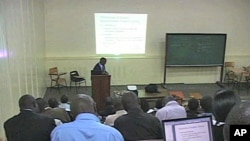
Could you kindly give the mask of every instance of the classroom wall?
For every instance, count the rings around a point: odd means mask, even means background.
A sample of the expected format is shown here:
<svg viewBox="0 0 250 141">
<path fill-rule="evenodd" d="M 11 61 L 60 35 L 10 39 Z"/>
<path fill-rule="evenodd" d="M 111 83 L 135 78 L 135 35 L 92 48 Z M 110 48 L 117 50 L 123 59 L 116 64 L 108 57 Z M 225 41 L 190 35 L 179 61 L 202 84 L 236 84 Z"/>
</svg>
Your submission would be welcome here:
<svg viewBox="0 0 250 141">
<path fill-rule="evenodd" d="M 31 94 L 36 97 L 42 97 L 46 89 L 45 86 L 45 79 L 48 75 L 44 76 L 45 61 L 44 58 L 45 54 L 44 23 L 44 0 L 1 0 L 0 3 L 0 79 L 0 138 L 5 136 L 3 125 L 4 121 L 13 116 L 19 113 L 18 101 L 20 97 L 24 94 Z"/>
<path fill-rule="evenodd" d="M 140 55 L 105 56 L 108 58 L 107 68 L 112 76 L 112 85 L 127 84 L 161 83 L 163 80 L 165 40 L 165 33 L 176 33 L 180 32 L 193 33 L 227 33 L 228 36 L 226 54 L 226 61 L 235 61 L 238 67 L 249 65 L 250 59 L 249 37 L 250 19 L 248 15 L 250 12 L 250 1 L 246 0 L 163 0 L 154 1 L 150 0 L 80 0 L 0 0 L 0 7 L 0 94 L 0 138 L 4 136 L 4 132 L 2 126 L 5 120 L 18 113 L 18 100 L 20 96 L 26 93 L 33 94 L 36 98 L 43 95 L 49 83 L 48 68 L 54 66 L 58 66 L 60 71 L 69 71 L 74 69 L 78 70 L 82 75 L 86 76 L 88 85 L 90 85 L 90 71 L 101 56 L 95 54 L 94 12 L 142 13 L 148 14 L 148 18 L 146 42 L 146 54 Z M 174 68 L 168 70 L 167 83 L 212 83 L 219 79 L 219 68 Z"/>
<path fill-rule="evenodd" d="M 60 71 L 64 71 L 68 72 L 72 70 L 77 70 L 86 77 L 88 85 L 91 85 L 90 78 L 90 71 L 101 56 L 95 54 L 95 40 L 94 13 L 139 13 L 148 14 L 146 42 L 146 53 L 142 55 L 123 55 L 117 56 L 113 55 L 102 55 L 108 58 L 106 68 L 112 76 L 111 85 L 136 84 L 163 83 L 165 56 L 165 33 L 226 33 L 228 38 L 227 40 L 226 55 L 225 61 L 235 61 L 238 67 L 249 65 L 250 58 L 249 37 L 249 30 L 250 20 L 249 16 L 250 10 L 250 1 L 246 0 L 188 0 L 159 0 L 155 1 L 149 0 L 93 0 L 47 0 L 45 3 L 45 24 L 46 46 L 46 69 L 54 66 L 58 66 Z M 208 67 L 204 68 L 200 67 L 183 67 L 181 68 L 168 68 L 167 71 L 166 83 L 213 83 L 220 79 L 220 68 L 216 67 Z M 49 83 L 49 77 L 47 77 L 47 86 Z M 68 81 L 69 83 L 69 76 L 67 76 Z"/>
</svg>

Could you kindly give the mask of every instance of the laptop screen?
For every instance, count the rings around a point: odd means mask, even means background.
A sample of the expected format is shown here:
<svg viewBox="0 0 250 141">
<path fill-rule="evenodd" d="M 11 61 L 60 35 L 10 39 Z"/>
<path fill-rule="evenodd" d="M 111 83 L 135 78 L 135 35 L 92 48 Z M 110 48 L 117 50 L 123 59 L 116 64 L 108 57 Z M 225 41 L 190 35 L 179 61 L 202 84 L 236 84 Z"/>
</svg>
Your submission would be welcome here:
<svg viewBox="0 0 250 141">
<path fill-rule="evenodd" d="M 202 116 L 204 117 L 188 118 L 178 119 L 166 120 L 162 121 L 163 125 L 164 133 L 164 141 L 213 141 L 212 124 L 212 120 L 211 116 Z"/>
</svg>

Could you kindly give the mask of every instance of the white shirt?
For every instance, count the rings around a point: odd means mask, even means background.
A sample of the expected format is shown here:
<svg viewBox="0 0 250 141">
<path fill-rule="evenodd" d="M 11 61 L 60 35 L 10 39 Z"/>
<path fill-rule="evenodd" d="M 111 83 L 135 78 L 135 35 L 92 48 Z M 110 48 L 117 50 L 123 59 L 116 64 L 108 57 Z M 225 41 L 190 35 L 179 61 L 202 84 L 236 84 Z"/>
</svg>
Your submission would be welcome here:
<svg viewBox="0 0 250 141">
<path fill-rule="evenodd" d="M 162 108 L 157 111 L 155 115 L 160 121 L 165 120 L 171 119 L 186 118 L 187 116 L 187 115 L 186 111 L 184 107 L 179 105 L 176 101 L 171 101 L 169 102 Z"/>
<path fill-rule="evenodd" d="M 63 108 L 67 111 L 70 111 L 70 104 L 66 103 L 62 103 L 57 107 L 62 108 Z"/>
<path fill-rule="evenodd" d="M 112 126 L 114 126 L 114 121 L 119 117 L 128 113 L 124 110 L 119 110 L 117 111 L 116 112 L 116 113 L 112 115 L 108 115 L 105 120 L 104 124 Z"/>
</svg>

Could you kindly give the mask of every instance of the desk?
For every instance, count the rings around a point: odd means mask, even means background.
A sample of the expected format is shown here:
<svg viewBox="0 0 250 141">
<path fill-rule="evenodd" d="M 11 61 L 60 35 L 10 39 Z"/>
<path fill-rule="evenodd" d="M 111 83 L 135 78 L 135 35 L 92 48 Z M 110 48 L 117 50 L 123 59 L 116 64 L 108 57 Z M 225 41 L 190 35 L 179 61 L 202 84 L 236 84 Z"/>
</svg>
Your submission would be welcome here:
<svg viewBox="0 0 250 141">
<path fill-rule="evenodd" d="M 163 98 L 169 95 L 168 91 L 165 89 L 160 89 L 160 91 L 159 89 L 160 93 L 148 93 L 144 91 L 146 90 L 138 90 L 138 95 L 139 99 L 158 99 Z"/>
<path fill-rule="evenodd" d="M 157 101 L 161 100 L 160 101 L 165 97 L 170 95 L 169 94 L 167 90 L 165 89 L 159 89 L 159 92 L 161 93 L 148 93 L 144 91 L 146 90 L 138 90 L 138 97 L 140 101 L 141 107 L 145 113 L 146 112 L 150 109 L 153 108 L 155 108 L 157 105 Z"/>
</svg>

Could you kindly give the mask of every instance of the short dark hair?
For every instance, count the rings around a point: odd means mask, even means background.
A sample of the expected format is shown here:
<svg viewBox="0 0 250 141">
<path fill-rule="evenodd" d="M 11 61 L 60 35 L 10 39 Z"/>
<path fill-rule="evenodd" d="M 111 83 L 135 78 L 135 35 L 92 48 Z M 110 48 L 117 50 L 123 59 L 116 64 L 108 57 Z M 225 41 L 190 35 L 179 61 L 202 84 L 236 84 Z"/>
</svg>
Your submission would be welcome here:
<svg viewBox="0 0 250 141">
<path fill-rule="evenodd" d="M 71 107 L 70 105 L 71 112 L 74 118 L 79 114 L 82 113 L 89 113 L 96 114 L 96 104 L 92 97 L 88 95 L 84 94 L 78 94 L 76 95 L 75 95 L 71 101 Z"/>
<path fill-rule="evenodd" d="M 239 96 L 234 93 L 234 91 L 227 89 L 223 89 L 219 90 L 215 93 L 214 98 L 212 104 L 213 111 L 215 118 L 217 121 L 218 122 L 223 122 L 225 121 L 228 114 L 234 105 L 239 104 L 240 104 L 241 101 Z"/>
<path fill-rule="evenodd" d="M 56 98 L 50 98 L 48 101 L 48 103 L 51 108 L 55 108 L 58 107 L 59 104 Z"/>
<path fill-rule="evenodd" d="M 105 101 L 106 105 L 113 105 L 113 101 L 112 97 L 109 96 L 105 98 Z"/>
<path fill-rule="evenodd" d="M 168 102 L 173 101 L 175 101 L 176 100 L 174 96 L 172 95 L 168 96 L 167 96 L 162 99 L 162 106 L 165 106 Z"/>
<path fill-rule="evenodd" d="M 104 57 L 102 57 L 101 56 L 100 61 L 105 60 L 105 61 L 108 60 Z"/>
<path fill-rule="evenodd" d="M 60 99 L 61 103 L 67 103 L 68 101 L 68 96 L 66 95 L 62 95 Z"/>
<path fill-rule="evenodd" d="M 209 113 L 207 112 L 211 113 L 212 111 L 212 102 L 213 98 L 210 96 L 203 96 L 201 100 L 200 99 L 200 104 L 201 108 L 205 111 L 203 112 L 206 112 Z"/>
<path fill-rule="evenodd" d="M 38 110 L 39 113 L 43 112 L 48 105 L 47 101 L 43 98 L 36 98 L 36 101 L 38 105 L 38 109 L 39 111 Z"/>
<path fill-rule="evenodd" d="M 134 92 L 130 91 L 126 91 L 128 92 L 124 92 L 121 99 L 122 104 L 125 110 L 128 110 L 132 108 L 139 107 L 139 101 L 137 96 Z"/>
<path fill-rule="evenodd" d="M 36 107 L 36 103 L 35 98 L 31 95 L 28 94 L 21 96 L 19 100 L 19 106 L 20 110 L 26 109 L 30 109 L 34 110 Z"/>
<path fill-rule="evenodd" d="M 195 111 L 196 110 L 199 108 L 199 102 L 196 98 L 192 98 L 188 100 L 188 106 L 189 110 Z"/>
</svg>

